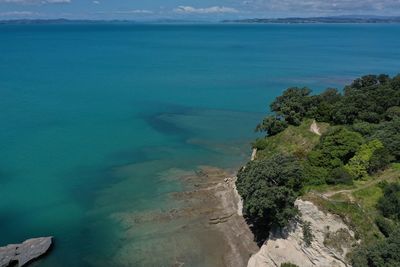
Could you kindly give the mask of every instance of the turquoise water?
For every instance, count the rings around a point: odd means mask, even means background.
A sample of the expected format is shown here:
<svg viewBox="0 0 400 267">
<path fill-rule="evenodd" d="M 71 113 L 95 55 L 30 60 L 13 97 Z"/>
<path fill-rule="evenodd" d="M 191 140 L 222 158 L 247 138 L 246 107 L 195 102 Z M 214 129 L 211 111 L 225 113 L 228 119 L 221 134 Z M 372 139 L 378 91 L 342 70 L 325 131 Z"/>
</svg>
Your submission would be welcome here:
<svg viewBox="0 0 400 267">
<path fill-rule="evenodd" d="M 176 170 L 191 170 L 200 165 L 210 165 L 227 168 L 235 168 L 249 156 L 248 144 L 254 136 L 252 130 L 267 110 L 269 102 L 284 89 L 290 86 L 308 86 L 318 91 L 326 87 L 341 87 L 359 75 L 374 73 L 397 74 L 400 70 L 400 25 L 17 25 L 0 25 L 0 202 L 0 244 L 19 242 L 30 237 L 53 235 L 56 239 L 56 246 L 50 256 L 36 263 L 37 266 L 133 266 L 124 261 L 129 256 L 136 266 L 146 266 L 146 248 L 140 248 L 151 235 L 124 237 L 117 214 L 170 208 L 168 193 L 181 189 L 179 183 L 169 177 Z M 128 248 L 133 244 L 132 253 L 120 248 Z"/>
</svg>

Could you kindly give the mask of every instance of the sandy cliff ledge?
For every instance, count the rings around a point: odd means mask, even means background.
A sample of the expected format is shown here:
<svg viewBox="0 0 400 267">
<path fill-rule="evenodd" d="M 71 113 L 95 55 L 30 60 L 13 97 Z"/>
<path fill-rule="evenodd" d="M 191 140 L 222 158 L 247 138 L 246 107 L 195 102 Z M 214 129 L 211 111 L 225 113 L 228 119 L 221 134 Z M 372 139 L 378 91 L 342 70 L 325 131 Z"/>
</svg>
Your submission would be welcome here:
<svg viewBox="0 0 400 267">
<path fill-rule="evenodd" d="M 269 234 L 270 237 L 261 248 L 259 252 L 253 255 L 248 262 L 248 267 L 268 267 L 275 266 L 279 267 L 282 263 L 289 262 L 302 267 L 309 267 L 313 266 L 324 267 L 341 267 L 350 266 L 346 260 L 346 255 L 355 241 L 354 234 L 343 222 L 338 216 L 320 211 L 314 204 L 308 201 L 298 200 L 295 203 L 298 207 L 301 213 L 301 219 L 294 222 L 286 230 Z M 310 246 L 306 246 L 303 240 L 303 231 L 302 224 L 308 221 L 311 225 L 312 233 L 314 237 Z"/>
</svg>

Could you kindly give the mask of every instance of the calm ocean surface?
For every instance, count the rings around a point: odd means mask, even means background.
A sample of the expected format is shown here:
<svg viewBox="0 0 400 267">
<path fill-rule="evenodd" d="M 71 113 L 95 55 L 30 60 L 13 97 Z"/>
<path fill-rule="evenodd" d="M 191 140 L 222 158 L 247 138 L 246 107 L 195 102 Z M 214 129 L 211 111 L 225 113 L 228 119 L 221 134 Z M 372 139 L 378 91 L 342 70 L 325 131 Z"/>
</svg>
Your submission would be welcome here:
<svg viewBox="0 0 400 267">
<path fill-rule="evenodd" d="M 125 236 L 126 229 L 121 225 L 120 214 L 170 209 L 173 205 L 167 194 L 181 189 L 175 177 L 179 172 L 192 170 L 201 164 L 234 169 L 244 162 L 250 153 L 248 144 L 254 136 L 253 129 L 268 109 L 269 102 L 284 89 L 290 86 L 308 86 L 317 91 L 327 87 L 341 87 L 360 75 L 371 73 L 397 74 L 400 70 L 400 25 L 18 25 L 0 25 L 0 245 L 22 241 L 31 237 L 54 235 L 57 244 L 50 256 L 33 265 L 47 267 L 98 266 L 170 266 L 157 251 L 157 229 Z M 190 266 L 202 266 L 198 261 Z M 201 252 L 203 248 L 192 248 Z"/>
</svg>

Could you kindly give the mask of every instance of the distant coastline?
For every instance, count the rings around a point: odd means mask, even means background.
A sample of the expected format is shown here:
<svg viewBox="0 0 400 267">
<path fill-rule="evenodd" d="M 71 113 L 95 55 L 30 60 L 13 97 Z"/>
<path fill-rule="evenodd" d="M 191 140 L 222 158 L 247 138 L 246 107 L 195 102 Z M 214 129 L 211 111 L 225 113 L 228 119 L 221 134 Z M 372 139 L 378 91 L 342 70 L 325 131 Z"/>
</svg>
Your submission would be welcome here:
<svg viewBox="0 0 400 267">
<path fill-rule="evenodd" d="M 400 17 L 362 16 L 337 16 L 333 17 L 303 17 L 281 18 L 254 18 L 250 19 L 230 20 L 225 20 L 221 22 L 226 23 L 235 23 L 274 24 L 318 24 L 322 23 L 327 24 L 376 24 L 383 23 L 387 24 L 391 23 L 395 24 L 400 23 Z"/>
<path fill-rule="evenodd" d="M 309 17 L 299 17 L 277 18 L 258 18 L 236 19 L 218 21 L 196 20 L 183 20 L 161 19 L 147 21 L 133 20 L 80 20 L 60 18 L 58 19 L 18 19 L 0 20 L 0 24 L 16 24 L 20 25 L 41 24 L 118 24 L 128 25 L 131 24 L 216 24 L 227 24 L 231 23 L 236 24 L 396 24 L 400 23 L 400 16 L 350 16 Z"/>
<path fill-rule="evenodd" d="M 103 24 L 124 25 L 147 24 L 206 24 L 215 23 L 215 22 L 195 20 L 182 20 L 162 19 L 147 21 L 125 20 L 80 20 L 60 18 L 58 19 L 18 19 L 0 20 L 0 25 L 4 24 L 19 25 L 54 24 L 70 24 L 74 25 L 79 24 Z"/>
</svg>

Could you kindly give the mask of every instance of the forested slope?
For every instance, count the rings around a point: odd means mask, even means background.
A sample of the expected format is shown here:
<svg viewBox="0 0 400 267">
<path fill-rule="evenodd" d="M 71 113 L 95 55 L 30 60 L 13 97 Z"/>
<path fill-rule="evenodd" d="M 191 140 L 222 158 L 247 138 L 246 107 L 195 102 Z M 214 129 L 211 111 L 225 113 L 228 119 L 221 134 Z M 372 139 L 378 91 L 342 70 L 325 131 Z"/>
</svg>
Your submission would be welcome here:
<svg viewBox="0 0 400 267">
<path fill-rule="evenodd" d="M 353 230 L 362 242 L 348 255 L 353 266 L 400 266 L 400 167 L 400 76 L 392 77 L 385 75 L 369 75 L 358 79 L 344 88 L 343 92 L 330 88 L 319 94 L 313 94 L 309 88 L 289 88 L 270 105 L 271 113 L 257 126 L 257 130 L 266 133 L 266 137 L 256 140 L 252 145 L 258 150 L 256 159 L 245 166 L 238 174 L 237 187 L 244 201 L 244 213 L 260 243 L 264 240 L 271 229 L 284 227 L 299 214 L 293 202 L 299 197 L 310 200 L 321 208 L 341 216 Z M 309 131 L 313 120 L 316 120 L 321 136 Z"/>
</svg>

